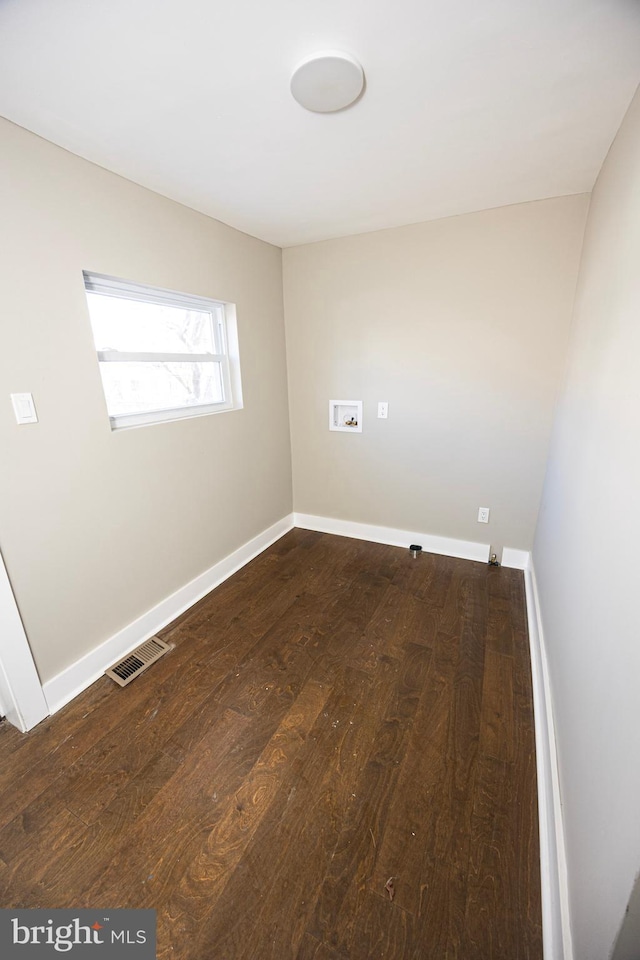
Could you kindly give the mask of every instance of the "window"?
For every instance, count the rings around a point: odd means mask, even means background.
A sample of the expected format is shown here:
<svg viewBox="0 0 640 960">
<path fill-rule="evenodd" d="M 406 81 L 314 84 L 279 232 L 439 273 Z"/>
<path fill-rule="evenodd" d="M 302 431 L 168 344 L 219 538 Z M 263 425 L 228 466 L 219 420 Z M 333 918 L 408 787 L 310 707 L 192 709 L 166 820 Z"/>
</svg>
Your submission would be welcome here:
<svg viewBox="0 0 640 960">
<path fill-rule="evenodd" d="M 100 275 L 83 272 L 91 322 L 108 413 L 113 429 L 176 419 L 241 408 L 242 400 L 234 305 L 189 295 L 148 287 Z"/>
</svg>

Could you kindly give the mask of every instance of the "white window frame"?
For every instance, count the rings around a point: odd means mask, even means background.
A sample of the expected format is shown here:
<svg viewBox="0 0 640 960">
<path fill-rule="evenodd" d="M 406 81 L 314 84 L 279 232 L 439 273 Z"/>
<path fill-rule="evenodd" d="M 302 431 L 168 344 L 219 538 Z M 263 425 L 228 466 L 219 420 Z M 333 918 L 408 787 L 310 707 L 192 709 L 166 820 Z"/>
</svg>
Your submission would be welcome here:
<svg viewBox="0 0 640 960">
<path fill-rule="evenodd" d="M 235 304 L 227 302 L 149 286 L 83 270 L 85 292 L 161 305 L 180 307 L 189 310 L 211 313 L 217 352 L 201 354 L 191 353 L 96 351 L 99 364 L 111 362 L 219 362 L 222 376 L 224 399 L 221 403 L 202 404 L 139 412 L 131 414 L 108 415 L 112 430 L 195 417 L 241 409 L 243 405 L 236 312 Z"/>
</svg>

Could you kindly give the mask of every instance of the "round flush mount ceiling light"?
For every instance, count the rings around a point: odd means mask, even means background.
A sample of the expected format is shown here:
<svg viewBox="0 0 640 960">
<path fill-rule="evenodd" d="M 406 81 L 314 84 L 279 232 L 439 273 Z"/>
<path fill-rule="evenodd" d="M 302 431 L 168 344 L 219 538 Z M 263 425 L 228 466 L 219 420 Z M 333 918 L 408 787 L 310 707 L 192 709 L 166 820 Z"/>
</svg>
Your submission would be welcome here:
<svg viewBox="0 0 640 960">
<path fill-rule="evenodd" d="M 343 53 L 329 52 L 315 55 L 298 66 L 291 77 L 291 93 L 298 103 L 310 111 L 325 113 L 338 111 L 352 104 L 361 94 L 364 84 L 364 74 L 361 65 L 353 58 Z"/>
</svg>

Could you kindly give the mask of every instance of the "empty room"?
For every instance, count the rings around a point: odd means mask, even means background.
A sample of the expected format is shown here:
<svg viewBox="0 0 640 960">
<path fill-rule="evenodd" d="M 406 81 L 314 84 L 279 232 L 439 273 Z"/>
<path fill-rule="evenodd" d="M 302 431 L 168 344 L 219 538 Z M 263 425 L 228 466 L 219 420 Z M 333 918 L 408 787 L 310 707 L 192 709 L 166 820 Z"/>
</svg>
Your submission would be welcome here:
<svg viewBox="0 0 640 960">
<path fill-rule="evenodd" d="M 640 637 L 636 617 L 640 523 L 640 7 L 636 0 L 433 0 L 290 2 L 5 0 L 0 5 L 0 956 L 105 956 L 191 960 L 640 960 Z"/>
</svg>

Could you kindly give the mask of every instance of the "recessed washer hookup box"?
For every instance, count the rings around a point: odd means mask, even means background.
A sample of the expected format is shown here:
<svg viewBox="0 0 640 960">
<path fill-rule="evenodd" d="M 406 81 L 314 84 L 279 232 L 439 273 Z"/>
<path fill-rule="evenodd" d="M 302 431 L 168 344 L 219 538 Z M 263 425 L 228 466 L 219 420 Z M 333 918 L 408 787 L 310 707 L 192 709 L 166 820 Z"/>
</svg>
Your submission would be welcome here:
<svg viewBox="0 0 640 960">
<path fill-rule="evenodd" d="M 0 909 L 0 957 L 4 960 L 29 960 L 65 956 L 78 960 L 130 958 L 130 960 L 156 960 L 156 911 L 152 909 L 38 909 Z"/>
</svg>

